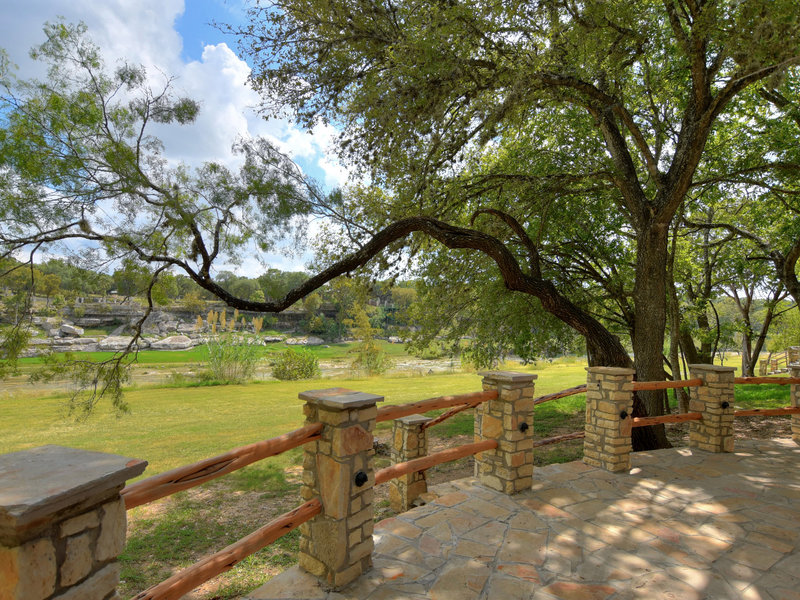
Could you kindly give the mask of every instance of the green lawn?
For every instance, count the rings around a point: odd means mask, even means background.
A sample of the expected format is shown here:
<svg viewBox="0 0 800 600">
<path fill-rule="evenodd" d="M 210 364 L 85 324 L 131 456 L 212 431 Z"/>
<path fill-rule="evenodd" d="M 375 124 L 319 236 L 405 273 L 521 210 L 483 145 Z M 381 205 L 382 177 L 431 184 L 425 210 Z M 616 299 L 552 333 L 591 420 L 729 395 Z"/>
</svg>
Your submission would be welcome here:
<svg viewBox="0 0 800 600">
<path fill-rule="evenodd" d="M 234 447 L 278 435 L 301 425 L 303 420 L 298 393 L 305 390 L 337 386 L 383 395 L 387 404 L 412 402 L 435 396 L 479 391 L 481 378 L 477 374 L 455 373 L 422 376 L 288 382 L 273 381 L 229 386 L 173 388 L 144 388 L 128 391 L 125 396 L 132 409 L 130 414 L 116 416 L 104 402 L 86 422 L 77 423 L 64 415 L 65 397 L 57 395 L 38 398 L 27 396 L 2 400 L 0 416 L 0 454 L 49 443 L 121 454 L 149 460 L 148 475 L 222 452 Z M 585 369 L 579 361 L 562 361 L 550 364 L 508 365 L 504 367 L 537 374 L 536 395 L 546 394 L 585 382 Z M 536 407 L 535 436 L 543 438 L 583 411 L 584 395 L 578 395 Z M 736 406 L 769 408 L 788 405 L 788 386 L 737 386 Z M 472 433 L 472 415 L 466 412 L 432 430 L 446 436 Z M 163 356 L 185 353 L 147 353 Z M 285 463 L 288 459 L 274 459 Z"/>
<path fill-rule="evenodd" d="M 735 386 L 735 408 L 777 408 L 789 406 L 790 402 L 790 386 L 786 385 L 779 385 L 763 384 L 757 385 L 748 384 Z"/>
<path fill-rule="evenodd" d="M 142 350 L 137 354 L 137 363 L 144 365 L 186 363 L 199 363 L 208 361 L 208 351 L 206 346 L 202 345 L 189 350 L 171 351 Z M 346 360 L 349 354 L 357 344 L 353 342 L 346 342 L 307 347 L 320 360 Z M 382 340 L 378 340 L 380 347 L 392 358 L 408 357 L 404 344 L 391 344 Z M 267 356 L 285 351 L 288 347 L 301 348 L 297 346 L 289 346 L 281 342 L 268 344 L 259 348 L 263 355 Z M 106 360 L 115 356 L 113 352 L 83 352 L 74 354 L 78 357 L 95 361 Z M 19 364 L 24 366 L 29 365 L 34 366 L 42 363 L 42 359 L 39 357 L 19 358 Z"/>
<path fill-rule="evenodd" d="M 478 391 L 482 378 L 471 372 L 422 376 L 290 382 L 264 382 L 241 385 L 207 387 L 134 389 L 125 394 L 133 412 L 118 418 L 104 402 L 87 422 L 77 423 L 63 416 L 64 396 L 10 398 L 0 402 L 0 454 L 39 445 L 56 444 L 116 453 L 150 461 L 146 476 L 217 454 L 244 444 L 278 435 L 302 425 L 302 402 L 296 397 L 300 391 L 337 386 L 383 395 L 388 403 L 406 403 L 437 396 Z M 126 549 L 122 556 L 123 572 L 121 591 L 127 597 L 167 577 L 174 571 L 234 541 L 299 502 L 297 473 L 291 481 L 285 468 L 301 463 L 300 448 L 240 470 L 202 487 L 197 495 L 182 492 L 162 501 L 161 515 L 151 515 L 145 506 L 134 511 Z M 204 600 L 234 598 L 264 582 L 271 574 L 293 564 L 298 535 L 294 532 L 253 556 L 221 578 L 221 588 L 202 594 Z M 536 438 L 581 428 L 585 400 L 582 394 L 537 406 L 534 427 Z M 537 373 L 536 396 L 558 391 L 585 382 L 584 365 L 576 359 L 532 366 L 504 365 L 506 369 Z M 788 405 L 788 386 L 737 386 L 736 407 L 771 407 Z M 582 439 L 536 450 L 536 464 L 576 460 L 582 455 Z M 472 435 L 473 420 L 469 410 L 431 430 L 431 435 Z M 161 356 L 190 353 L 146 353 Z M 259 505 L 269 511 L 258 514 Z M 378 425 L 384 431 L 390 424 Z"/>
<path fill-rule="evenodd" d="M 481 378 L 477 374 L 457 373 L 410 377 L 389 377 L 348 380 L 318 380 L 294 382 L 262 382 L 243 385 L 179 388 L 146 388 L 127 391 L 126 398 L 132 409 L 130 414 L 117 417 L 104 402 L 86 422 L 76 423 L 63 415 L 64 396 L 52 396 L 35 399 L 24 397 L 3 400 L 0 426 L 4 434 L 0 439 L 0 454 L 48 443 L 115 453 L 146 459 L 151 463 L 147 473 L 155 473 L 222 452 L 234 447 L 278 435 L 301 425 L 303 420 L 298 393 L 305 390 L 337 386 L 384 395 L 387 403 L 407 403 L 441 395 L 472 392 L 480 389 Z M 530 366 L 517 369 L 538 373 L 537 393 L 550 393 L 581 382 L 585 375 L 580 363 Z M 539 412 L 562 410 L 554 403 L 540 407 Z"/>
</svg>

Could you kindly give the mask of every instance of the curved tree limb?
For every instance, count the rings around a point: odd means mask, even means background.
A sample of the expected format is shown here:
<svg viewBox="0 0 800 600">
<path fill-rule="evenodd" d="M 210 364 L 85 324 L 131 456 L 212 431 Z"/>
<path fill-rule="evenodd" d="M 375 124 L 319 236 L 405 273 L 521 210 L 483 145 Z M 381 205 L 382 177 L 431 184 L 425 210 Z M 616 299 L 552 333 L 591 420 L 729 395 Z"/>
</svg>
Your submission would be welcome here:
<svg viewBox="0 0 800 600">
<path fill-rule="evenodd" d="M 514 217 L 507 213 L 496 209 L 480 209 L 474 212 L 469 223 L 472 225 L 480 214 L 488 214 L 496 216 L 511 228 L 527 251 L 529 260 L 531 275 L 535 277 L 541 277 L 540 256 L 537 248 L 520 223 Z"/>
</svg>

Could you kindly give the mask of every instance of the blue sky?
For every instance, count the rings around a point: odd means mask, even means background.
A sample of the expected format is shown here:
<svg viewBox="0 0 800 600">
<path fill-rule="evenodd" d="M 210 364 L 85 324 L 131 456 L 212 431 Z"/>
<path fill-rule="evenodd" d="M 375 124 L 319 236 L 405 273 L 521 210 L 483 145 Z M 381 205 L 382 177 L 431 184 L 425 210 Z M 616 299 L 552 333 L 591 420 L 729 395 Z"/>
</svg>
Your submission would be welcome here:
<svg viewBox="0 0 800 600">
<path fill-rule="evenodd" d="M 246 15 L 242 3 L 223 0 L 186 0 L 183 14 L 176 19 L 174 28 L 181 36 L 183 40 L 183 51 L 181 56 L 185 62 L 201 60 L 203 51 L 206 45 L 214 45 L 220 43 L 226 43 L 233 48 L 234 44 L 229 35 L 224 34 L 209 23 L 217 22 L 235 25 L 241 24 Z"/>
<path fill-rule="evenodd" d="M 188 126 L 159 128 L 156 132 L 164 143 L 166 156 L 171 162 L 197 165 L 210 159 L 235 166 L 237 159 L 230 151 L 232 143 L 240 136 L 265 136 L 295 160 L 305 172 L 329 189 L 345 183 L 348 173 L 330 150 L 336 130 L 324 125 L 309 132 L 282 118 L 263 119 L 255 109 L 261 99 L 246 83 L 250 67 L 237 53 L 236 41 L 210 25 L 214 21 L 235 24 L 245 22 L 245 3 L 241 0 L 92 0 L 29 0 L 15 3 L 13 10 L 5 9 L 0 24 L 0 44 L 18 67 L 17 76 L 22 79 L 44 76 L 43 68 L 27 58 L 30 48 L 44 41 L 42 23 L 62 17 L 69 22 L 83 21 L 110 66 L 122 60 L 143 65 L 155 82 L 165 75 L 174 77 L 174 90 L 200 101 L 201 111 L 196 123 Z M 284 269 L 299 269 L 309 258 L 308 252 L 292 257 L 274 255 L 265 257 L 269 266 Z M 249 275 L 258 274 L 264 267 L 250 259 L 238 270 Z"/>
</svg>

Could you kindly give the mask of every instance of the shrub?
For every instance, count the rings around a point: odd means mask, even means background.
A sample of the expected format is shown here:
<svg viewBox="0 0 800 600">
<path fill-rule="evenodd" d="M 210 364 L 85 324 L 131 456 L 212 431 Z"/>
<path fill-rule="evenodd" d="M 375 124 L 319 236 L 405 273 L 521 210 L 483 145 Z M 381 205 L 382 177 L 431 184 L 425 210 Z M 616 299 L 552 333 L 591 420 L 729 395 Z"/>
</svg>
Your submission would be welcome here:
<svg viewBox="0 0 800 600">
<path fill-rule="evenodd" d="M 229 383 L 238 383 L 253 378 L 258 362 L 263 358 L 259 348 L 249 336 L 228 334 L 219 336 L 216 340 L 209 340 L 207 345 L 209 356 L 209 368 L 214 379 Z"/>
<path fill-rule="evenodd" d="M 372 326 L 366 308 L 360 304 L 354 303 L 351 309 L 352 318 L 345 320 L 345 324 L 349 327 L 352 335 L 360 342 L 351 352 L 355 355 L 351 363 L 351 369 L 358 373 L 363 372 L 370 376 L 379 375 L 387 371 L 392 366 L 392 361 L 376 341 L 375 336 L 382 331 Z"/>
<path fill-rule="evenodd" d="M 290 380 L 311 379 L 320 375 L 320 370 L 317 357 L 312 352 L 307 349 L 301 349 L 297 350 L 289 348 L 278 356 L 273 365 L 272 373 L 275 378 L 281 380 Z"/>
</svg>

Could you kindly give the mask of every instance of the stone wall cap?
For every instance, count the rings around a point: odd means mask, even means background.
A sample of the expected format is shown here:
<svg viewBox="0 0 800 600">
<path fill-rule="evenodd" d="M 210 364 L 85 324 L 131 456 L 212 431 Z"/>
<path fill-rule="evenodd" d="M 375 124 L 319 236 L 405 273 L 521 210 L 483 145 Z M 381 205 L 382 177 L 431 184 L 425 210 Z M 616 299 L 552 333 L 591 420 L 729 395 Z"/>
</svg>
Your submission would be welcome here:
<svg viewBox="0 0 800 600">
<path fill-rule="evenodd" d="M 345 388 L 328 388 L 324 389 L 303 391 L 299 394 L 299 398 L 308 402 L 333 409 L 344 410 L 369 406 L 374 405 L 378 402 L 382 402 L 385 397 L 363 392 L 356 391 Z"/>
<path fill-rule="evenodd" d="M 482 378 L 507 383 L 530 383 L 538 378 L 537 374 L 524 373 L 511 371 L 483 371 L 478 373 Z"/>
<path fill-rule="evenodd" d="M 594 373 L 613 375 L 631 375 L 635 374 L 635 369 L 631 368 L 597 366 L 593 366 L 584 368 L 589 372 Z"/>
<path fill-rule="evenodd" d="M 145 470 L 148 462 L 117 455 L 52 445 L 48 445 L 26 450 L 0 455 L 0 539 L 18 539 L 22 532 L 47 520 L 52 515 L 81 503 L 96 496 L 100 497 L 129 479 L 136 477 Z"/>
<path fill-rule="evenodd" d="M 419 414 L 414 414 L 395 419 L 399 421 L 404 424 L 410 425 L 423 424 L 431 421 L 434 419 L 431 417 L 427 417 L 423 415 Z"/>
<path fill-rule="evenodd" d="M 688 364 L 689 369 L 710 371 L 717 372 L 734 372 L 736 369 L 736 367 L 729 366 L 725 366 L 702 364 Z"/>
</svg>

